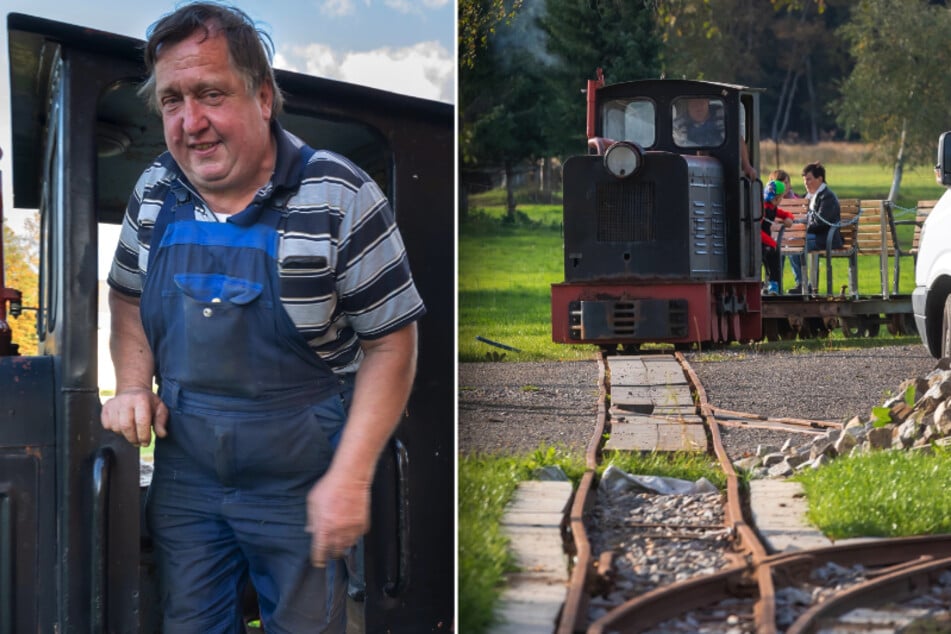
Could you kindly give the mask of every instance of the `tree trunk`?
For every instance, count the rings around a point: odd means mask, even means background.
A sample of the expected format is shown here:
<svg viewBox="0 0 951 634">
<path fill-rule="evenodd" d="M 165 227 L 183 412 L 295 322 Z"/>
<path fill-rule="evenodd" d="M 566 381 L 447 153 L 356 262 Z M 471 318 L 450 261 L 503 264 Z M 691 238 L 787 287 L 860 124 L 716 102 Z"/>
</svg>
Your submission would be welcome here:
<svg viewBox="0 0 951 634">
<path fill-rule="evenodd" d="M 785 108 L 786 99 L 790 90 L 790 86 L 793 79 L 793 69 L 787 69 L 787 70 L 779 96 L 771 128 L 771 134 L 770 138 L 778 144 L 780 138 L 779 125 L 779 121 Z"/>
<path fill-rule="evenodd" d="M 786 101 L 781 122 L 778 126 L 777 134 L 776 138 L 777 142 L 784 136 L 788 126 L 791 110 L 794 104 L 799 79 L 802 75 L 802 71 L 798 70 L 793 76 L 790 89 Z"/>
<path fill-rule="evenodd" d="M 888 199 L 891 203 L 895 203 L 899 194 L 903 171 L 904 158 L 903 157 L 906 139 L 907 127 L 907 119 L 902 119 L 902 129 L 900 139 L 900 143 L 893 173 L 893 179 L 890 192 L 889 191 Z"/>
<path fill-rule="evenodd" d="M 512 162 L 507 159 L 504 163 L 507 200 L 507 205 L 506 220 L 511 223 L 514 223 L 515 219 L 516 206 L 515 199 L 513 167 Z"/>
<path fill-rule="evenodd" d="M 812 71 L 811 56 L 807 55 L 804 60 L 806 68 L 806 82 L 809 99 L 809 114 L 811 130 L 811 143 L 818 143 L 819 139 L 816 112 L 816 98 L 815 89 Z"/>
<path fill-rule="evenodd" d="M 541 202 L 548 204 L 552 203 L 552 158 L 547 156 L 543 160 L 542 176 L 542 197 Z"/>
</svg>

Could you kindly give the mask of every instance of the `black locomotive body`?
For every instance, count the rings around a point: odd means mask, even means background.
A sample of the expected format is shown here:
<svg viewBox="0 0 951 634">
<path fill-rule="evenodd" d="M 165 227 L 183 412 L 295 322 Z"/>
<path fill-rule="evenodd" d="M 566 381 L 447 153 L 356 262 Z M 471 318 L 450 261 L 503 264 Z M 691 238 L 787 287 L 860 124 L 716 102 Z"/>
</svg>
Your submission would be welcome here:
<svg viewBox="0 0 951 634">
<path fill-rule="evenodd" d="M 552 286 L 553 340 L 564 343 L 620 344 L 630 346 L 652 341 L 679 344 L 759 340 L 762 335 L 760 219 L 762 215 L 762 182 L 743 173 L 744 157 L 756 166 L 758 147 L 758 91 L 740 86 L 688 80 L 648 80 L 605 85 L 602 78 L 588 82 L 588 155 L 571 157 L 564 165 L 564 282 Z M 688 119 L 691 105 L 700 105 L 707 115 L 702 123 Z"/>
<path fill-rule="evenodd" d="M 139 173 L 165 148 L 160 118 L 148 112 L 135 91 L 142 80 L 141 41 L 17 14 L 8 15 L 13 143 L 12 155 L 15 206 L 40 212 L 39 306 L 36 312 L 40 351 L 37 356 L 0 356 L 0 632 L 85 632 L 150 633 L 159 631 L 148 536 L 140 520 L 141 495 L 139 450 L 101 428 L 97 357 L 98 276 L 99 224 L 117 225 Z M 365 539 L 365 583 L 351 586 L 351 631 L 431 632 L 450 628 L 453 621 L 453 437 L 453 339 L 453 106 L 278 70 L 278 81 L 286 95 L 282 125 L 314 146 L 339 151 L 364 168 L 387 193 L 396 214 L 417 285 L 429 312 L 421 321 L 417 378 L 405 416 L 378 467 L 373 490 L 372 529 Z M 19 295 L 2 290 L 12 309 Z"/>
</svg>

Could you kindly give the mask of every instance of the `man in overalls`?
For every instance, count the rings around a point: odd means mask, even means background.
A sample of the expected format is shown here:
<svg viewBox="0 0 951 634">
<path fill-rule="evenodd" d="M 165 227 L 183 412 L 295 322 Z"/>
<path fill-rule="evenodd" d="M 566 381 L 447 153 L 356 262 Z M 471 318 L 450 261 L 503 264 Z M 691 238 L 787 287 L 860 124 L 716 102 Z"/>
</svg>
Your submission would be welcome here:
<svg viewBox="0 0 951 634">
<path fill-rule="evenodd" d="M 248 577 L 257 591 L 263 624 L 269 634 L 344 631 L 346 575 L 340 558 L 369 528 L 369 500 L 375 465 L 406 404 L 415 370 L 416 321 L 426 312 L 409 272 L 405 251 L 385 196 L 365 173 L 338 154 L 310 149 L 276 122 L 282 101 L 270 64 L 271 42 L 241 10 L 208 3 L 185 5 L 152 26 L 144 53 L 149 79 L 141 91 L 161 114 L 167 150 L 142 174 L 129 201 L 109 281 L 116 396 L 103 405 L 102 424 L 137 446 L 146 446 L 155 431 L 155 470 L 147 501 L 147 520 L 156 548 L 165 633 L 243 632 L 240 601 Z"/>
</svg>

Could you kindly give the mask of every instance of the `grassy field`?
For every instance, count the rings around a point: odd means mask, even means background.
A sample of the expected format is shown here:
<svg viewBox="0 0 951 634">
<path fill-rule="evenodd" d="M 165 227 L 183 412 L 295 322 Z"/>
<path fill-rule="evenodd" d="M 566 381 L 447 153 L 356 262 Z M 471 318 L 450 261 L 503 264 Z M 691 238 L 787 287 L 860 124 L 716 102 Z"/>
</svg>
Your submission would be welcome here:
<svg viewBox="0 0 951 634">
<path fill-rule="evenodd" d="M 809 503 L 808 519 L 832 539 L 869 536 L 894 537 L 951 532 L 951 501 L 946 494 L 947 483 L 951 477 L 951 455 L 946 448 L 934 447 L 932 452 L 919 453 L 896 451 L 884 451 L 839 459 L 821 469 L 804 471 L 795 478 L 801 481 Z"/>
<path fill-rule="evenodd" d="M 494 190 L 470 198 L 469 215 L 460 225 L 458 297 L 459 303 L 458 350 L 459 361 L 501 360 L 510 361 L 565 360 L 590 358 L 595 349 L 590 346 L 565 346 L 551 342 L 550 321 L 550 284 L 563 281 L 561 205 L 519 204 L 515 222 L 505 220 L 504 191 Z M 887 197 L 892 177 L 890 168 L 872 163 L 838 164 L 829 162 L 826 166 L 830 186 L 842 198 L 878 199 Z M 935 184 L 930 168 L 905 171 L 896 215 L 901 219 L 912 219 L 917 200 L 937 199 L 944 189 Z M 856 160 L 865 156 L 860 145 L 857 150 L 846 144 L 825 144 L 805 150 L 799 145 L 796 154 L 787 148 L 782 151 L 784 169 L 798 176 L 805 156 L 818 155 L 823 162 L 826 156 L 840 160 Z M 869 295 L 882 293 L 878 256 L 859 256 L 859 293 Z M 901 263 L 900 293 L 910 293 L 914 286 L 914 266 L 911 257 L 903 257 Z M 833 260 L 833 287 L 838 288 L 847 282 L 847 260 L 841 258 Z M 899 227 L 899 242 L 907 247 L 912 242 L 913 226 Z M 793 286 L 792 274 L 788 265 L 785 269 L 784 288 Z M 825 289 L 825 263 L 820 261 L 820 288 Z M 514 351 L 495 346 L 478 338 L 518 349 Z M 801 180 L 794 175 L 794 187 L 802 194 Z M 822 345 L 836 345 L 841 334 L 833 333 L 832 341 Z M 770 151 L 763 150 L 764 164 Z"/>
</svg>

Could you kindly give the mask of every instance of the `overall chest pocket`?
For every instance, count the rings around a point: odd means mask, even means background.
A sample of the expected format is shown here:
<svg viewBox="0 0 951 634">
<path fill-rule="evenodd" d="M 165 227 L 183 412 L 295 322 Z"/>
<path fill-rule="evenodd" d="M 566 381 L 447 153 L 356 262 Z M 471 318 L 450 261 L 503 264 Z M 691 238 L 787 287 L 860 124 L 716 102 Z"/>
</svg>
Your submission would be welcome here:
<svg viewBox="0 0 951 634">
<path fill-rule="evenodd" d="M 273 327 L 273 304 L 262 296 L 263 287 L 260 283 L 219 274 L 176 274 L 173 278 L 178 297 L 168 299 L 181 301 L 179 314 L 181 328 L 178 332 L 182 346 L 180 350 L 179 379 L 186 385 L 211 389 L 255 393 L 254 371 L 260 371 L 256 340 Z"/>
</svg>

